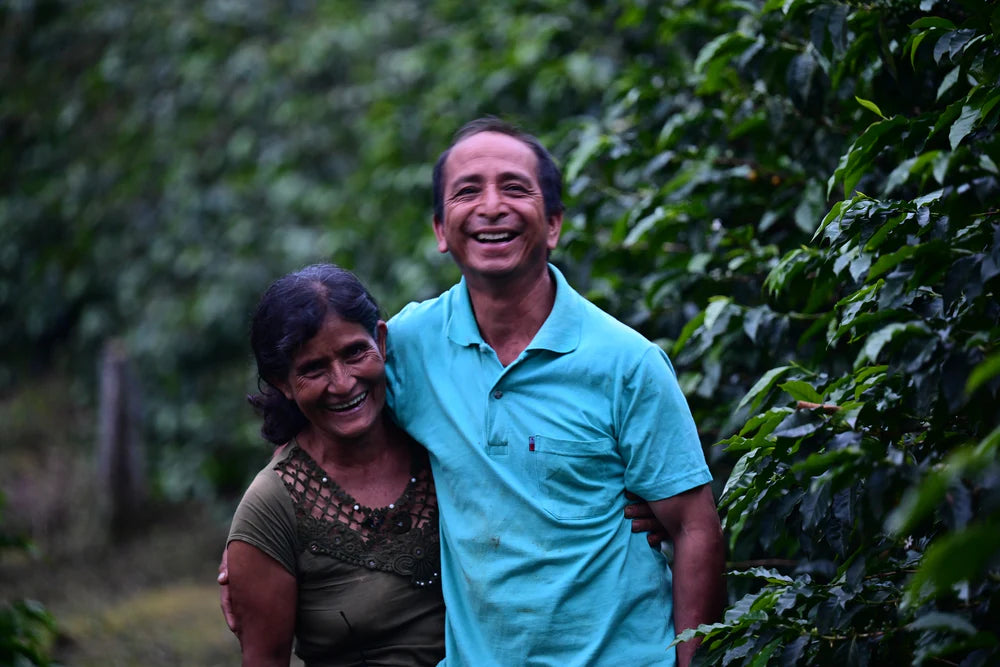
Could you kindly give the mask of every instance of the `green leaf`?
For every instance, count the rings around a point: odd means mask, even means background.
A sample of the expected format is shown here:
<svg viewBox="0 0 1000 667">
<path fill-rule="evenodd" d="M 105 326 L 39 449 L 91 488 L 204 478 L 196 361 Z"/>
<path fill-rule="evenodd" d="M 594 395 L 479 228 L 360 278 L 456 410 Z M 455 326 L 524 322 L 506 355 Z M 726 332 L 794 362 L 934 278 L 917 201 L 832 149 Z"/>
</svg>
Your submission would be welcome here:
<svg viewBox="0 0 1000 667">
<path fill-rule="evenodd" d="M 570 183 L 576 180 L 585 165 L 607 145 L 607 138 L 601 134 L 596 126 L 587 126 L 571 155 L 566 167 L 566 181 Z"/>
<path fill-rule="evenodd" d="M 705 318 L 705 311 L 701 311 L 696 316 L 686 323 L 672 349 L 672 356 L 677 356 L 681 351 L 694 332 L 701 326 Z"/>
<path fill-rule="evenodd" d="M 932 611 L 921 615 L 914 621 L 908 624 L 906 628 L 910 630 L 920 630 L 929 629 L 946 630 L 971 636 L 978 632 L 977 628 L 965 618 L 957 614 Z"/>
<path fill-rule="evenodd" d="M 630 248 L 634 246 L 644 237 L 647 232 L 656 227 L 656 225 L 667 217 L 666 209 L 661 206 L 657 206 L 651 213 L 641 218 L 629 232 L 621 244 L 626 248 Z"/>
<path fill-rule="evenodd" d="M 903 608 L 910 608 L 950 590 L 953 585 L 963 581 L 970 581 L 981 577 L 1000 551 L 1000 527 L 994 522 L 982 522 L 968 527 L 964 530 L 942 536 L 933 542 L 927 550 L 920 566 L 907 588 L 902 604 Z"/>
<path fill-rule="evenodd" d="M 782 637 L 779 636 L 771 641 L 761 650 L 756 654 L 753 660 L 750 664 L 750 667 L 762 667 L 768 664 L 772 653 L 782 644 Z"/>
<path fill-rule="evenodd" d="M 970 106 L 963 106 L 961 113 L 958 119 L 953 123 L 949 132 L 949 141 L 952 150 L 955 150 L 965 137 L 969 136 L 979 119 L 979 112 L 978 108 Z"/>
<path fill-rule="evenodd" d="M 724 504 L 724 499 L 727 500 L 731 492 L 736 489 L 747 487 L 756 475 L 756 471 L 753 465 L 754 460 L 758 455 L 759 449 L 753 449 L 742 455 L 735 465 L 727 480 L 720 497 L 720 504 Z"/>
<path fill-rule="evenodd" d="M 872 266 L 868 273 L 867 280 L 871 281 L 908 259 L 918 252 L 919 246 L 913 246 L 907 245 L 894 252 L 879 257 Z"/>
<path fill-rule="evenodd" d="M 980 386 L 996 377 L 1000 374 L 1000 351 L 996 351 L 974 367 L 967 381 L 965 390 L 967 394 L 971 394 L 977 390 Z"/>
<path fill-rule="evenodd" d="M 961 70 L 961 67 L 955 67 L 943 78 L 941 83 L 938 88 L 936 96 L 938 100 L 958 81 Z"/>
<path fill-rule="evenodd" d="M 885 525 L 888 532 L 899 535 L 907 533 L 934 511 L 941 507 L 949 488 L 963 477 L 975 474 L 993 463 L 1000 445 L 1000 426 L 974 446 L 968 445 L 957 449 L 950 453 L 940 466 L 927 473 L 919 483 L 907 489 L 899 505 L 888 515 Z"/>
<path fill-rule="evenodd" d="M 699 74 L 703 74 L 709 62 L 715 59 L 731 53 L 754 41 L 747 36 L 736 32 L 726 32 L 713 39 L 701 49 L 694 63 L 694 71 Z"/>
<path fill-rule="evenodd" d="M 860 449 L 856 447 L 845 447 L 840 449 L 812 454 L 805 460 L 791 466 L 794 473 L 810 476 L 817 475 L 836 467 L 840 464 L 857 459 L 861 453 Z"/>
<path fill-rule="evenodd" d="M 884 120 L 889 120 L 882 112 L 878 106 L 872 101 L 855 96 L 856 101 L 862 106 L 870 111 L 874 113 Z"/>
<path fill-rule="evenodd" d="M 778 378 L 789 370 L 793 368 L 792 366 L 781 366 L 767 371 L 750 389 L 737 405 L 737 411 L 752 401 L 752 409 L 755 409 L 762 397 L 761 395 L 770 390 L 773 385 L 777 382 Z"/>
<path fill-rule="evenodd" d="M 897 214 L 890 217 L 872 236 L 866 244 L 864 249 L 868 252 L 872 252 L 876 251 L 894 229 L 902 222 L 910 218 L 912 214 L 902 211 Z M 903 163 L 904 165 L 909 161 L 912 165 L 913 160 L 908 160 Z M 878 261 L 876 261 L 876 266 L 878 265 Z M 890 174 L 890 181 L 892 177 Z"/>
<path fill-rule="evenodd" d="M 751 433 L 757 432 L 754 441 L 759 441 L 760 438 L 769 434 L 786 416 L 792 412 L 792 409 L 787 407 L 778 407 L 770 409 L 766 412 L 753 416 L 740 430 L 739 435 L 745 436 Z"/>
<path fill-rule="evenodd" d="M 916 69 L 915 59 L 917 51 L 920 45 L 932 31 L 927 30 L 912 36 L 911 36 L 904 51 L 908 48 L 910 55 L 911 68 Z"/>
<path fill-rule="evenodd" d="M 954 23 L 948 19 L 937 17 L 923 17 L 916 20 L 908 26 L 912 29 L 937 28 L 947 30 L 954 30 L 956 27 Z"/>
<path fill-rule="evenodd" d="M 822 403 L 823 397 L 807 382 L 800 380 L 792 380 L 779 385 L 780 388 L 791 396 L 794 400 L 816 403 Z"/>
<path fill-rule="evenodd" d="M 769 273 L 764 282 L 764 286 L 772 294 L 777 294 L 788 284 L 791 279 L 797 276 L 803 271 L 814 256 L 814 252 L 804 248 L 797 248 L 787 253 Z"/>
<path fill-rule="evenodd" d="M 868 336 L 863 349 L 854 365 L 857 367 L 865 361 L 876 361 L 883 347 L 901 334 L 908 333 L 918 333 L 925 336 L 928 328 L 923 322 L 916 321 L 907 323 L 893 323 L 882 328 Z"/>
<path fill-rule="evenodd" d="M 839 180 L 843 180 L 845 197 L 851 195 L 858 181 L 870 167 L 877 156 L 908 122 L 904 117 L 898 115 L 889 119 L 872 123 L 841 157 L 836 169 L 828 181 L 828 193 L 832 191 L 833 185 Z"/>
</svg>

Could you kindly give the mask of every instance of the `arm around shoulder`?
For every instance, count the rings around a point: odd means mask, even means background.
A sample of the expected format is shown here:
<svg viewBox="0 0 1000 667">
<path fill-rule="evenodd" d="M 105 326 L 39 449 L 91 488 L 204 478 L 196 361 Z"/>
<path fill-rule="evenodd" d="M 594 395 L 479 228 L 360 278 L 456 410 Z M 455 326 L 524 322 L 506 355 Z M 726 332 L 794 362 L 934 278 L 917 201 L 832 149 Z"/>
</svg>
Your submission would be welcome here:
<svg viewBox="0 0 1000 667">
<path fill-rule="evenodd" d="M 725 603 L 725 590 L 723 573 L 725 561 L 723 537 L 718 513 L 710 485 L 704 484 L 671 497 L 648 503 L 654 514 L 665 527 L 674 545 L 673 582 L 673 602 L 675 631 L 679 633 L 686 629 L 717 621 L 720 617 Z M 678 666 L 684 667 L 688 665 L 697 646 L 694 640 L 677 645 Z"/>
</svg>

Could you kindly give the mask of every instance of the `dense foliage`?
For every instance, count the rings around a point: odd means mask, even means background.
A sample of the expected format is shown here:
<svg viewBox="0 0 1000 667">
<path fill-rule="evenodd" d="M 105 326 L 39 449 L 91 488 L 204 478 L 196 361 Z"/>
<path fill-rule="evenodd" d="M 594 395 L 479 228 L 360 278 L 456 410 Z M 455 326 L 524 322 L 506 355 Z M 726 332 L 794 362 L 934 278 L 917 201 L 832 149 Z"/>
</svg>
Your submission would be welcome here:
<svg viewBox="0 0 1000 667">
<path fill-rule="evenodd" d="M 585 125 L 568 166 L 581 205 L 576 252 L 607 278 L 594 289 L 607 305 L 671 345 L 690 398 L 710 439 L 722 437 L 719 466 L 738 456 L 720 499 L 731 549 L 734 604 L 723 623 L 703 629 L 710 664 L 907 664 L 941 660 L 951 664 L 991 664 L 1000 654 L 997 619 L 1000 513 L 998 377 L 1000 238 L 997 119 L 1000 114 L 1000 11 L 990 3 L 882 3 L 869 6 L 793 1 L 690 6 L 687 13 L 649 9 L 630 17 L 649 31 L 666 66 L 639 63 L 625 71 L 603 117 Z"/>
<path fill-rule="evenodd" d="M 244 343 L 247 311 L 268 280 L 305 262 L 331 259 L 356 269 L 391 313 L 406 300 L 431 295 L 454 279 L 454 269 L 433 250 L 428 226 L 430 165 L 460 122 L 489 111 L 539 132 L 564 164 L 570 206 L 558 261 L 595 302 L 663 344 L 672 354 L 716 472 L 730 550 L 732 603 L 724 622 L 698 631 L 707 638 L 700 658 L 711 664 L 990 664 L 998 657 L 1000 376 L 1000 178 L 996 129 L 1000 112 L 1000 11 L 995 3 L 886 0 L 866 4 L 800 0 L 593 3 L 584 0 L 243 2 L 166 1 L 155 5 L 118 2 L 21 2 L 0 8 L 4 46 L 0 58 L 0 350 L 8 389 L 40 369 L 76 369 L 86 396 L 95 353 L 107 338 L 124 337 L 144 373 L 150 443 L 162 490 L 175 494 L 232 491 L 258 466 L 256 427 L 240 397 L 250 384 Z"/>
</svg>

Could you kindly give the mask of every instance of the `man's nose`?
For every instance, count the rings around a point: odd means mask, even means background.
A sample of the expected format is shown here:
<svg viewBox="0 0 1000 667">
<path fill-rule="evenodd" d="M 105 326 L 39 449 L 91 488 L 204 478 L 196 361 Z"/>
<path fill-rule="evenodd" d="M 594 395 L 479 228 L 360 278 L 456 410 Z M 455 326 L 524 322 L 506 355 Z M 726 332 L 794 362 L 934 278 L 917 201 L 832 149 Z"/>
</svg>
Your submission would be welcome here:
<svg viewBox="0 0 1000 667">
<path fill-rule="evenodd" d="M 480 213 L 491 220 L 501 217 L 507 212 L 506 203 L 498 187 L 494 185 L 487 185 L 484 189 L 480 204 Z"/>
</svg>

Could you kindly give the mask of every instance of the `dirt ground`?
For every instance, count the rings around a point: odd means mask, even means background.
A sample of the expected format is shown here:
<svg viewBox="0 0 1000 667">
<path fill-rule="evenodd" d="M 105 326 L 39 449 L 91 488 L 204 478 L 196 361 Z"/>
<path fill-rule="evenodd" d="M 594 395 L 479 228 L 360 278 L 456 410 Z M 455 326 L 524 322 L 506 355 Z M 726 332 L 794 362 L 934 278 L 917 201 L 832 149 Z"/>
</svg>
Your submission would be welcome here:
<svg viewBox="0 0 1000 667">
<path fill-rule="evenodd" d="M 225 539 L 225 524 L 196 507 L 178 507 L 159 511 L 160 517 L 148 521 L 134 536 L 115 547 L 103 547 L 100 552 L 52 559 L 22 559 L 0 562 L 0 592 L 5 599 L 29 598 L 40 601 L 55 617 L 60 633 L 53 647 L 53 658 L 67 667 L 107 667 L 187 665 L 210 667 L 239 666 L 239 645 L 226 626 L 218 606 L 218 586 L 215 581 L 219 554 Z"/>
</svg>

